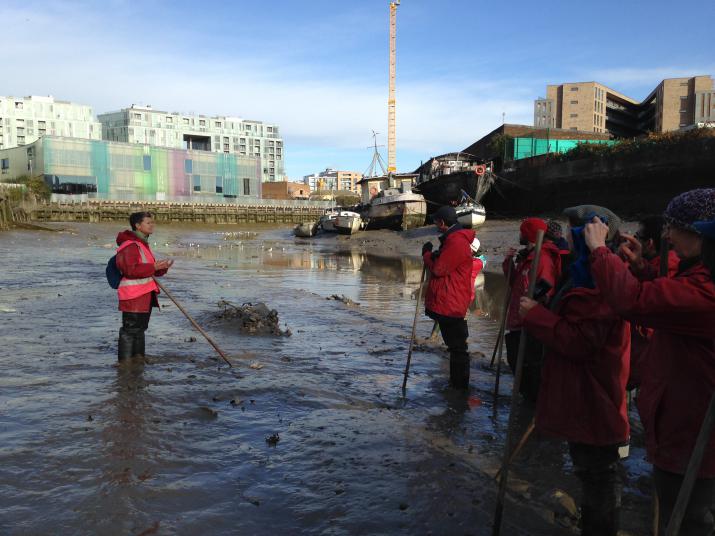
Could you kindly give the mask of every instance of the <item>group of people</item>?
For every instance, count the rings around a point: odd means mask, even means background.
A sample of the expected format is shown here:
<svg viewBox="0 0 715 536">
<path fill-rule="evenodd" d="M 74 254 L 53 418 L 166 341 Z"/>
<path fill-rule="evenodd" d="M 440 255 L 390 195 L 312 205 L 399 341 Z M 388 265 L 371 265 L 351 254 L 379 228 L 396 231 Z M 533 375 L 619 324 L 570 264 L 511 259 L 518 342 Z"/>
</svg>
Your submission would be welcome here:
<svg viewBox="0 0 715 536">
<path fill-rule="evenodd" d="M 662 531 L 668 523 L 708 407 L 715 390 L 715 187 L 688 191 L 671 200 L 663 215 L 644 218 L 633 236 L 622 231 L 620 218 L 605 206 L 583 205 L 568 208 L 562 212 L 569 225 L 565 237 L 558 222 L 529 217 L 520 224 L 521 251 L 510 250 L 502 266 L 511 290 L 505 337 L 508 363 L 514 367 L 522 330 L 527 334 L 521 393 L 527 403 L 536 403 L 535 426 L 542 435 L 567 440 L 575 472 L 582 484 L 581 529 L 584 535 L 614 536 L 618 533 L 622 486 L 619 448 L 629 441 L 630 429 L 627 408 L 627 390 L 637 389 L 637 405 L 645 433 L 647 456 L 652 465 Z M 473 230 L 461 229 L 450 207 L 442 207 L 432 218 L 442 234 L 437 252 L 429 242 L 423 248 L 422 255 L 430 276 L 425 302 L 426 314 L 438 322 L 450 354 L 450 385 L 467 390 L 469 375 L 468 331 L 465 316 L 471 294 L 473 256 L 468 245 L 476 238 Z M 710 437 L 683 520 L 680 535 L 712 536 L 715 530 L 715 437 Z M 526 297 L 530 274 L 537 257 L 535 297 Z M 539 255 L 536 251 L 537 235 L 545 236 Z"/>
</svg>

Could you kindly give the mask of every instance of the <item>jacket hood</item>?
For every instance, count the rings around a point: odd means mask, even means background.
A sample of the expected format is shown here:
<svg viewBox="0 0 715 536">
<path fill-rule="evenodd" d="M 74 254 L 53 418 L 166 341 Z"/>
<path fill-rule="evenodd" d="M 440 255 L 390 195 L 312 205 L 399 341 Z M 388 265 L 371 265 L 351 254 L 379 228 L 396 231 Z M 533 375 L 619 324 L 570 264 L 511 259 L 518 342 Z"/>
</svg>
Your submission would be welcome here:
<svg viewBox="0 0 715 536">
<path fill-rule="evenodd" d="M 139 242 L 140 240 L 138 236 L 134 232 L 130 230 L 125 230 L 118 233 L 116 240 L 117 245 L 119 246 L 123 243 L 129 240 Z"/>
<path fill-rule="evenodd" d="M 476 232 L 471 229 L 458 229 L 447 234 L 446 239 L 457 239 L 466 241 L 470 247 L 476 236 Z"/>
</svg>

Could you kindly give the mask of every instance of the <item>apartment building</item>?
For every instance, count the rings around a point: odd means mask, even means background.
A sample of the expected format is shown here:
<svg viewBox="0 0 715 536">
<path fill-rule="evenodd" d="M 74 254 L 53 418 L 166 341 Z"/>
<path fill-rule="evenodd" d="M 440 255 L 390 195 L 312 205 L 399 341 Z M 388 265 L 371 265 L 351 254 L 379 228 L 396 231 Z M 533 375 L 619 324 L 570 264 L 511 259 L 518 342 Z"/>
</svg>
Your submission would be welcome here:
<svg viewBox="0 0 715 536">
<path fill-rule="evenodd" d="M 61 100 L 56 100 L 51 96 L 32 96 L 22 97 L 0 96 L 0 149 L 7 149 L 27 145 L 46 135 L 98 140 L 102 139 L 102 130 L 101 125 L 94 117 L 91 107 Z"/>
<path fill-rule="evenodd" d="M 155 110 L 150 106 L 133 106 L 114 112 L 99 114 L 98 118 L 102 125 L 104 140 L 173 148 L 186 150 L 205 151 L 257 158 L 260 163 L 262 180 L 266 182 L 281 181 L 285 180 L 284 147 L 278 126 L 257 121 L 241 119 L 236 117 L 195 115 Z"/>
<path fill-rule="evenodd" d="M 309 186 L 311 191 L 322 190 L 348 190 L 354 192 L 359 193 L 359 189 L 358 182 L 363 178 L 363 174 L 359 172 L 353 171 L 335 170 L 327 167 L 324 171 L 303 177 L 303 182 Z"/>
<path fill-rule="evenodd" d="M 711 76 L 696 76 L 687 78 L 677 78 L 662 80 L 643 101 L 638 101 L 597 82 L 578 82 L 547 86 L 546 97 L 534 101 L 534 127 L 539 128 L 557 128 L 576 131 L 607 133 L 615 137 L 631 137 L 650 132 L 666 132 L 690 127 L 697 124 L 712 121 L 715 116 L 715 85 Z"/>
</svg>

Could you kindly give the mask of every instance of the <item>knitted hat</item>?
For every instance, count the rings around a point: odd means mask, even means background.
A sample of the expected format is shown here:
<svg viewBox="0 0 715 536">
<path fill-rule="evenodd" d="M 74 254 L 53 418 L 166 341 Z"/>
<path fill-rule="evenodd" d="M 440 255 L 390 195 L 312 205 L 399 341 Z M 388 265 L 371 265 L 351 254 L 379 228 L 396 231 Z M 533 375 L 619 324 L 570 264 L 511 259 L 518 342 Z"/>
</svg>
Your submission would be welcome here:
<svg viewBox="0 0 715 536">
<path fill-rule="evenodd" d="M 536 243 L 537 233 L 540 229 L 545 233 L 547 229 L 547 225 L 545 221 L 539 218 L 535 218 L 531 217 L 533 218 L 528 218 L 522 221 L 520 228 L 520 232 L 523 237 L 530 243 Z"/>
<path fill-rule="evenodd" d="M 475 237 L 471 244 L 470 245 L 472 252 L 477 253 L 480 247 L 480 243 L 479 239 Z"/>
<path fill-rule="evenodd" d="M 673 226 L 689 230 L 695 231 L 694 223 L 697 221 L 702 221 L 715 219 L 715 188 L 702 188 L 688 191 L 677 196 L 671 200 L 666 209 L 664 215 L 667 223 Z"/>
<path fill-rule="evenodd" d="M 694 228 L 703 236 L 711 239 L 715 239 L 715 219 L 709 221 L 700 221 L 693 224 Z"/>
<path fill-rule="evenodd" d="M 436 211 L 432 217 L 433 222 L 436 222 L 437 220 L 441 220 L 448 226 L 454 225 L 457 221 L 457 215 L 454 207 L 446 205 L 440 208 Z"/>
<path fill-rule="evenodd" d="M 563 213 L 569 220 L 572 227 L 580 227 L 590 222 L 594 216 L 599 216 L 602 220 L 606 220 L 609 230 L 607 237 L 607 241 L 612 241 L 615 237 L 621 224 L 621 219 L 609 209 L 601 206 L 593 205 L 580 205 L 564 209 Z"/>
</svg>

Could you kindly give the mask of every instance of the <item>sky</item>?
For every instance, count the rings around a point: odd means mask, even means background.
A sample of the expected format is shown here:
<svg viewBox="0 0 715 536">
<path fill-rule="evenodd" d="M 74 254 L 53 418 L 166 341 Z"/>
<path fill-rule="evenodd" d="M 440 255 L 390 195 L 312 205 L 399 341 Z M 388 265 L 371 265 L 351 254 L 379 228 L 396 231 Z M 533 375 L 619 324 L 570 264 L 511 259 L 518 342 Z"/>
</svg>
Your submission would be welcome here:
<svg viewBox="0 0 715 536">
<path fill-rule="evenodd" d="M 122 0 L 1 0 L 2 37 L 0 44 L 0 96 L 48 95 L 92 106 L 95 114 L 147 103 L 160 110 L 243 117 L 278 124 L 284 141 L 287 176 L 294 180 L 329 167 L 364 172 L 371 161 L 372 130 L 378 131 L 378 143 L 386 145 L 387 124 L 389 0 L 256 0 L 204 1 Z M 595 80 L 636 99 L 642 99 L 664 78 L 715 73 L 715 33 L 708 29 L 715 17 L 715 1 L 625 0 L 528 2 L 520 0 L 403 0 L 398 10 L 397 48 L 397 170 L 409 172 L 434 155 L 461 150 L 503 123 L 533 124 L 533 100 L 545 94 L 546 84 Z M 708 21 L 701 29 L 696 21 Z"/>
</svg>

